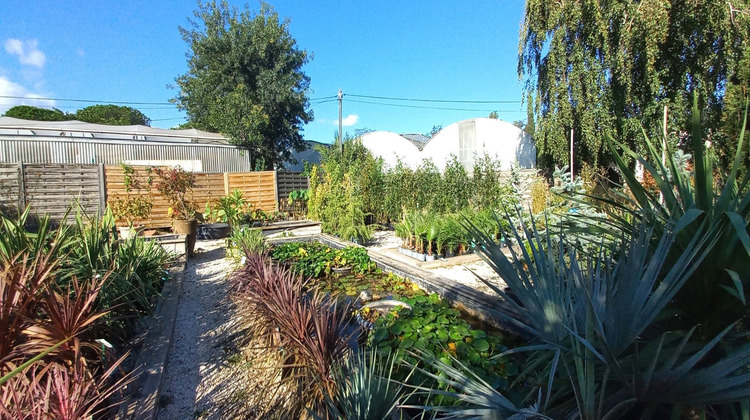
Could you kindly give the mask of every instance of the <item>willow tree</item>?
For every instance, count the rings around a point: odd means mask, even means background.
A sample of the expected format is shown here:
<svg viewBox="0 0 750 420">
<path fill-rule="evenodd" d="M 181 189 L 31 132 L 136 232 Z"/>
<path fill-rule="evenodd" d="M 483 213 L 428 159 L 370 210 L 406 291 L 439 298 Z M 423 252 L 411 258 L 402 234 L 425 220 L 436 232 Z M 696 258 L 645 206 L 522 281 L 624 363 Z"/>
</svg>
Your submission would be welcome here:
<svg viewBox="0 0 750 420">
<path fill-rule="evenodd" d="M 741 64 L 750 54 L 750 0 L 684 1 L 656 0 L 527 0 L 525 18 L 520 33 L 518 70 L 527 90 L 535 119 L 535 136 L 541 166 L 568 163 L 570 133 L 572 128 L 576 147 L 576 160 L 601 165 L 608 161 L 604 140 L 608 134 L 639 150 L 643 150 L 642 126 L 650 135 L 661 133 L 665 105 L 669 108 L 668 130 L 677 142 L 686 125 L 693 94 L 698 93 L 712 134 L 738 122 L 726 120 L 725 94 L 747 94 L 748 72 L 741 69 Z M 732 145 L 720 144 L 723 150 Z"/>
</svg>

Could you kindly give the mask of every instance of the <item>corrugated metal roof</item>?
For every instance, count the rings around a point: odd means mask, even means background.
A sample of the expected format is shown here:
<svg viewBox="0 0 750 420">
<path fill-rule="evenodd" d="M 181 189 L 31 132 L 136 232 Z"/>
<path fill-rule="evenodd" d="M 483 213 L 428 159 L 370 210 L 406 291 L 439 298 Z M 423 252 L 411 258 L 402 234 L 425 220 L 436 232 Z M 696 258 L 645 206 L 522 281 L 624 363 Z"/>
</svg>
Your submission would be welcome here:
<svg viewBox="0 0 750 420">
<path fill-rule="evenodd" d="M 220 134 L 207 132 L 195 129 L 179 130 L 173 130 L 156 128 L 139 125 L 122 126 L 95 124 L 79 121 L 37 121 L 20 119 L 4 116 L 0 116 L 0 135 L 31 136 L 48 136 L 71 137 L 106 140 L 145 141 L 187 143 L 216 144 L 229 145 L 227 139 Z"/>
</svg>

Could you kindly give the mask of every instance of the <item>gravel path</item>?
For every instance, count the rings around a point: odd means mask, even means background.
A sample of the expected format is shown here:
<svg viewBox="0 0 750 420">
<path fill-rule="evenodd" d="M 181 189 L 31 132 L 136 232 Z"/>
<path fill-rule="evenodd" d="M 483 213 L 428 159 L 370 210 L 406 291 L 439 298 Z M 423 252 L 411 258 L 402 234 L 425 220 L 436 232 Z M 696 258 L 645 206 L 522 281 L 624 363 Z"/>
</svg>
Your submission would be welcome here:
<svg viewBox="0 0 750 420">
<path fill-rule="evenodd" d="M 174 335 L 167 366 L 158 419 L 169 419 L 222 418 L 215 406 L 219 393 L 227 379 L 227 360 L 234 350 L 233 340 L 238 328 L 234 318 L 235 311 L 228 293 L 227 277 L 231 270 L 231 262 L 224 258 L 223 240 L 198 241 L 194 258 L 188 261 L 176 322 Z"/>
</svg>

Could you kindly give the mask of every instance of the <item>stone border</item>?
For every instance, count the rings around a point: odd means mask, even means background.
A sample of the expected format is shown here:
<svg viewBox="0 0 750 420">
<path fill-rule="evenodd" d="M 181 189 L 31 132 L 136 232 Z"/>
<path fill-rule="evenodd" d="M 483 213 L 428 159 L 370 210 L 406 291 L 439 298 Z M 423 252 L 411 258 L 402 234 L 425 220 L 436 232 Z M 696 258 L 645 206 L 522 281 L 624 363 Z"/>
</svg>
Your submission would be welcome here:
<svg viewBox="0 0 750 420">
<path fill-rule="evenodd" d="M 117 416 L 117 420 L 150 420 L 155 419 L 158 413 L 158 406 L 164 379 L 165 369 L 171 346 L 182 287 L 187 264 L 183 256 L 169 268 L 171 280 L 164 285 L 157 307 L 150 321 L 147 333 L 139 353 L 133 374 L 137 377 L 127 388 L 134 391 L 127 401 L 121 405 Z"/>
<path fill-rule="evenodd" d="M 374 250 L 368 250 L 368 254 L 381 270 L 389 272 L 414 282 L 427 292 L 436 293 L 448 301 L 451 305 L 475 318 L 499 329 L 519 335 L 525 335 L 505 320 L 501 313 L 511 313 L 512 309 L 506 305 L 501 297 L 489 295 L 465 285 L 425 270 L 394 259 Z M 332 248 L 339 249 L 349 246 L 362 246 L 350 242 L 344 241 L 329 234 L 320 234 L 269 239 L 270 243 L 281 243 L 303 241 L 318 241 Z"/>
</svg>

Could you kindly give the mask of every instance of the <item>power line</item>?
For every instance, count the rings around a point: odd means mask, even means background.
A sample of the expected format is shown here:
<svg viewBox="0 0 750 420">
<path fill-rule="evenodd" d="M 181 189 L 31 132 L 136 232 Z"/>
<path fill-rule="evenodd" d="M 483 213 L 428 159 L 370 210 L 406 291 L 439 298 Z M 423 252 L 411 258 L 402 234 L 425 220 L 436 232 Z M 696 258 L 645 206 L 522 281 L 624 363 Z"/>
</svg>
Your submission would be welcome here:
<svg viewBox="0 0 750 420">
<path fill-rule="evenodd" d="M 315 104 L 310 104 L 314 106 L 315 106 L 327 103 L 334 102 L 338 101 L 338 99 L 334 97 L 333 99 L 330 99 L 314 103 Z"/>
<path fill-rule="evenodd" d="M 186 117 L 179 117 L 175 118 L 170 118 L 156 119 L 152 119 L 149 121 L 153 122 L 162 121 L 181 120 L 186 120 Z"/>
<path fill-rule="evenodd" d="M 376 105 L 397 107 L 408 108 L 429 109 L 440 110 L 461 111 L 484 112 L 494 112 L 492 111 L 501 112 L 523 112 L 516 110 L 506 110 L 484 109 L 455 108 L 422 106 L 416 105 L 396 104 L 365 101 L 351 99 L 347 101 L 352 102 L 368 104 Z"/>
<path fill-rule="evenodd" d="M 37 100 L 44 101 L 76 102 L 105 104 L 128 105 L 153 105 L 176 106 L 176 103 L 168 102 L 152 102 L 118 101 L 109 101 L 85 99 L 60 98 L 40 97 L 15 96 L 11 95 L 0 95 L 0 98 L 9 99 Z M 310 101 L 320 100 L 335 99 L 336 95 L 317 98 L 311 98 Z"/>
<path fill-rule="evenodd" d="M 139 102 L 117 101 L 106 101 L 96 100 L 80 99 L 60 98 L 38 97 L 13 96 L 7 95 L 0 95 L 0 98 L 13 99 L 40 100 L 52 101 L 71 102 L 101 103 L 103 104 L 134 105 L 170 105 L 174 106 L 175 104 L 168 102 Z"/>
<path fill-rule="evenodd" d="M 455 100 L 433 99 L 426 99 L 406 98 L 392 97 L 376 96 L 368 95 L 346 94 L 345 96 L 357 97 L 361 98 L 376 99 L 396 101 L 421 102 L 446 103 L 456 103 L 479 104 L 505 104 L 522 103 L 522 101 L 516 101 L 504 100 L 496 101 L 474 100 Z"/>
</svg>

